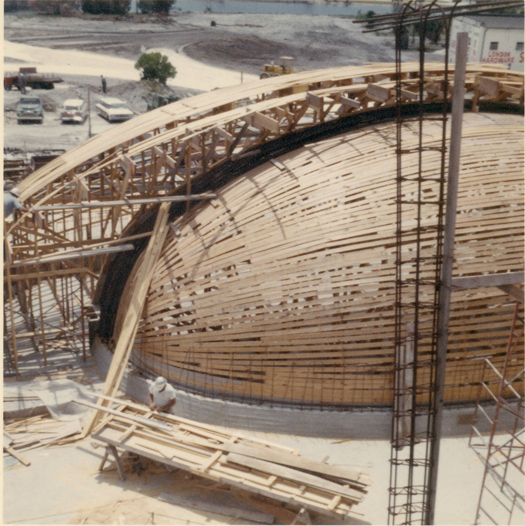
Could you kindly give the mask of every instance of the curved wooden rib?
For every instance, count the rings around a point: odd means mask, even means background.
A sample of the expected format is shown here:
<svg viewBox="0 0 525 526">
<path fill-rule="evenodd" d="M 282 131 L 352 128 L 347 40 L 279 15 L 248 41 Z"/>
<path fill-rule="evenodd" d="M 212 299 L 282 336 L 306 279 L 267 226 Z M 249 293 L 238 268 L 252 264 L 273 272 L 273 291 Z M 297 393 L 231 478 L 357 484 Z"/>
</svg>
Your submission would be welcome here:
<svg viewBox="0 0 525 526">
<path fill-rule="evenodd" d="M 53 331 L 75 335 L 85 343 L 85 313 L 91 309 L 101 270 L 110 250 L 121 250 L 146 234 L 127 238 L 126 227 L 135 223 L 149 210 L 154 210 L 160 199 L 208 200 L 211 195 L 193 195 L 193 183 L 228 162 L 238 159 L 264 145 L 293 133 L 342 122 L 348 117 L 370 114 L 394 106 L 395 69 L 393 65 L 375 65 L 330 69 L 285 76 L 216 91 L 172 104 L 136 118 L 90 140 L 40 169 L 21 183 L 22 199 L 39 211 L 39 218 L 27 214 L 8 227 L 9 283 L 16 282 L 20 305 L 43 280 L 56 296 L 61 312 L 61 319 L 54 329 L 42 318 L 41 334 L 44 347 L 55 338 Z M 473 100 L 473 108 L 485 101 L 514 106 L 523 106 L 523 74 L 481 65 L 470 65 L 467 74 L 467 91 Z M 343 394 L 351 382 L 355 389 L 349 398 L 339 394 L 326 401 L 326 390 L 302 397 L 301 402 L 345 404 L 368 402 L 354 394 L 365 389 L 369 378 L 378 378 L 378 385 L 385 381 L 383 373 L 371 375 L 364 368 L 333 389 Z M 428 64 L 423 82 L 425 103 L 442 101 L 444 65 Z M 419 91 L 418 64 L 405 64 L 403 71 L 407 88 L 402 92 L 408 105 L 418 100 Z M 12 298 L 6 310 L 8 321 L 14 318 L 14 305 L 18 299 Z M 267 397 L 269 393 L 261 388 L 260 392 L 251 391 L 248 397 Z M 355 166 L 355 170 L 363 170 L 373 161 L 369 158 Z M 12 322 L 8 327 L 14 346 L 18 338 Z M 290 397 L 281 388 L 277 397 L 297 401 L 296 395 Z M 348 364 L 342 354 L 333 362 L 338 367 Z M 389 397 L 381 395 L 371 402 L 385 403 Z M 218 199 L 207 210 L 223 207 Z M 255 383 L 252 377 L 243 389 L 251 389 Z M 278 288 L 283 293 L 288 293 L 293 304 L 294 292 Z M 387 356 L 381 363 L 385 371 L 390 361 Z M 226 391 L 239 395 L 239 389 L 227 387 Z M 367 344 L 363 341 L 357 346 L 365 352 Z M 203 389 L 203 383 L 200 379 L 193 387 Z M 199 367 L 188 368 L 197 374 Z M 174 362 L 179 366 L 181 354 Z M 227 374 L 229 383 L 234 375 Z"/>
</svg>

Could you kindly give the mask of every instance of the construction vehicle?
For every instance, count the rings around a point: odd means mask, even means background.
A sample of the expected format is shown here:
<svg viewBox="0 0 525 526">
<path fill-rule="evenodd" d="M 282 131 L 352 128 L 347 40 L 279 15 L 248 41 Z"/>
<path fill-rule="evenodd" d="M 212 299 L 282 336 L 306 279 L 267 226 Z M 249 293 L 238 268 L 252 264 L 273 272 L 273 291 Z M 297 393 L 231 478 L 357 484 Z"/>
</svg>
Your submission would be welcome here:
<svg viewBox="0 0 525 526">
<path fill-rule="evenodd" d="M 147 102 L 147 111 L 149 111 L 166 105 L 179 100 L 181 98 L 174 95 L 167 95 L 169 94 L 164 95 L 156 93 L 151 93 Z"/>
<path fill-rule="evenodd" d="M 63 79 L 53 74 L 38 73 L 36 67 L 21 67 L 18 72 L 4 73 L 4 90 L 10 90 L 16 88 L 23 92 L 25 88 L 38 89 L 44 89 L 48 90 L 54 88 L 54 84 L 63 82 Z"/>
<path fill-rule="evenodd" d="M 294 71 L 292 67 L 291 63 L 295 58 L 287 56 L 282 56 L 280 57 L 281 65 L 275 65 L 272 60 L 272 64 L 265 64 L 263 68 L 263 73 L 259 74 L 261 79 L 277 76 L 293 73 Z"/>
</svg>

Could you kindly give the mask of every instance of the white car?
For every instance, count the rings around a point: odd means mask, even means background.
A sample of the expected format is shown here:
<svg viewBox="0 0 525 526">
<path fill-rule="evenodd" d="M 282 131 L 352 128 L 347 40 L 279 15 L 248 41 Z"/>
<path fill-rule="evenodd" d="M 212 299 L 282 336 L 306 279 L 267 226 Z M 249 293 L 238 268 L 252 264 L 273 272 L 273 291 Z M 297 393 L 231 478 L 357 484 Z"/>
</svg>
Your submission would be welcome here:
<svg viewBox="0 0 525 526">
<path fill-rule="evenodd" d="M 105 97 L 100 99 L 96 106 L 96 110 L 98 114 L 110 122 L 119 122 L 131 119 L 134 115 L 132 111 L 127 106 L 125 102 L 119 99 L 110 97 Z"/>
<path fill-rule="evenodd" d="M 86 119 L 88 115 L 88 110 L 86 102 L 80 99 L 69 99 L 64 102 L 62 109 L 60 117 L 62 123 L 70 122 L 83 124 Z"/>
</svg>

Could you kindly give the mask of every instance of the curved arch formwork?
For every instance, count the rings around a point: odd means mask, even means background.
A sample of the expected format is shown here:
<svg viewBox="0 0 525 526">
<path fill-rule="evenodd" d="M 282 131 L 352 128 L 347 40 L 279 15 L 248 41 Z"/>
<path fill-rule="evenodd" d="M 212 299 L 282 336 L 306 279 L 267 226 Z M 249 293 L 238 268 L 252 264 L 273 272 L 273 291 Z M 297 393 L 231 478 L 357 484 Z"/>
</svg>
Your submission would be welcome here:
<svg viewBox="0 0 525 526">
<path fill-rule="evenodd" d="M 52 349 L 65 345 L 86 351 L 88 320 L 97 317 L 97 304 L 107 302 L 112 281 L 124 280 L 132 273 L 133 265 L 115 265 L 120 252 L 126 255 L 119 260 L 136 261 L 148 236 L 159 202 L 172 200 L 171 217 L 184 216 L 199 202 L 211 200 L 211 208 L 221 205 L 216 193 L 228 180 L 230 168 L 246 170 L 260 162 L 258 155 L 267 160 L 305 142 L 313 142 L 327 130 L 333 134 L 364 122 L 391 117 L 388 110 L 395 106 L 395 69 L 393 65 L 370 65 L 300 73 L 220 90 L 177 102 L 136 118 L 90 140 L 40 169 L 20 184 L 23 200 L 37 211 L 37 215 L 27 214 L 6 227 L 8 262 L 5 269 L 8 293 L 5 305 L 6 332 L 16 361 L 18 345 L 28 338 L 35 338 L 45 357 Z M 523 75 L 492 67 L 470 65 L 467 72 L 467 88 L 472 109 L 491 102 L 514 110 L 523 106 Z M 443 64 L 426 64 L 425 78 L 419 79 L 419 64 L 405 64 L 402 73 L 406 88 L 403 92 L 407 107 L 418 101 L 421 81 L 426 104 L 430 105 L 443 101 Z M 208 380 L 188 381 L 189 375 L 208 374 L 210 369 L 184 366 L 187 375 L 182 384 L 190 390 L 245 400 L 268 400 L 268 393 L 258 393 L 254 383 L 224 390 L 211 388 Z M 321 389 L 317 395 L 291 396 L 281 393 L 276 397 L 289 402 L 319 405 L 386 404 L 391 401 L 382 395 L 346 398 L 340 394 L 327 398 L 327 391 Z M 314 393 L 321 377 L 313 369 L 304 373 L 309 381 L 297 384 L 303 392 L 309 389 Z M 115 338 L 119 325 L 115 302 L 105 339 Z M 46 289 L 55 298 L 60 312 L 48 312 L 43 301 Z M 246 363 L 232 366 L 226 376 L 233 387 L 237 379 L 231 371 L 248 367 Z M 369 391 L 365 374 L 352 377 L 363 383 L 363 391 Z M 333 368 L 345 368 L 349 361 L 344 356 Z M 293 296 L 281 289 L 282 301 L 293 301 Z M 343 393 L 348 389 L 344 384 L 334 386 L 334 392 Z M 384 377 L 375 373 L 368 377 L 384 383 Z M 171 233 L 164 250 L 169 250 L 175 234 Z M 164 370 L 165 364 L 151 367 L 151 371 Z M 193 214 L 178 220 L 184 226 Z M 174 362 L 191 362 L 187 355 Z M 277 175 L 280 170 L 279 161 L 273 160 Z M 381 367 L 390 367 L 387 359 Z M 253 354 L 250 360 L 262 359 Z"/>
</svg>

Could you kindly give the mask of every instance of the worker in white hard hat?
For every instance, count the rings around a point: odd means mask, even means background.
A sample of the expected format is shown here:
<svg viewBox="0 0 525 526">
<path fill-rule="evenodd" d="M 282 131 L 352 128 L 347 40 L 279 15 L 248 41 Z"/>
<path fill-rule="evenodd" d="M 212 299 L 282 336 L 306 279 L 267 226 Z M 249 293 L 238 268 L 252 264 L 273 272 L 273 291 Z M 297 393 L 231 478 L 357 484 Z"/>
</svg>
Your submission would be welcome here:
<svg viewBox="0 0 525 526">
<path fill-rule="evenodd" d="M 11 216 L 15 211 L 27 212 L 29 210 L 21 204 L 19 200 L 20 192 L 18 188 L 15 187 L 4 191 L 4 220 Z"/>
<path fill-rule="evenodd" d="M 164 377 L 158 377 L 155 381 L 151 383 L 149 390 L 149 399 L 150 403 L 149 406 L 151 410 L 162 412 L 170 412 L 176 403 L 176 397 L 175 390 L 167 381 Z"/>
</svg>

